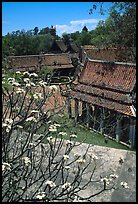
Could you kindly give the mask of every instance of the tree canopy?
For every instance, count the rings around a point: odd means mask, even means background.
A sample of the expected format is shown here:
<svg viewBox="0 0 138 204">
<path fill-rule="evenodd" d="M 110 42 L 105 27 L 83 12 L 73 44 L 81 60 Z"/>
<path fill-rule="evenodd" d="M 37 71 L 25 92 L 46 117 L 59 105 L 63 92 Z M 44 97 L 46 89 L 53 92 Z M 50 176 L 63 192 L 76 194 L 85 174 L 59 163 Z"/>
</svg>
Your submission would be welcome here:
<svg viewBox="0 0 138 204">
<path fill-rule="evenodd" d="M 101 8 L 99 10 L 103 16 L 105 12 L 109 12 L 108 18 L 104 21 L 100 21 L 94 30 L 88 30 L 85 25 L 81 31 L 77 31 L 73 33 L 63 33 L 62 37 L 56 36 L 56 30 L 52 25 L 51 28 L 47 27 L 40 29 L 36 26 L 34 29 L 26 31 L 24 30 L 18 30 L 8 34 L 2 37 L 2 56 L 15 55 L 21 55 L 38 54 L 42 52 L 46 53 L 49 49 L 52 42 L 53 38 L 58 39 L 63 39 L 67 45 L 72 39 L 78 46 L 87 45 L 93 45 L 97 47 L 136 47 L 136 2 L 112 2 L 112 6 L 108 10 L 104 10 L 103 7 L 104 2 L 96 2 L 96 4 L 93 3 L 89 13 L 93 15 L 95 9 Z"/>
</svg>

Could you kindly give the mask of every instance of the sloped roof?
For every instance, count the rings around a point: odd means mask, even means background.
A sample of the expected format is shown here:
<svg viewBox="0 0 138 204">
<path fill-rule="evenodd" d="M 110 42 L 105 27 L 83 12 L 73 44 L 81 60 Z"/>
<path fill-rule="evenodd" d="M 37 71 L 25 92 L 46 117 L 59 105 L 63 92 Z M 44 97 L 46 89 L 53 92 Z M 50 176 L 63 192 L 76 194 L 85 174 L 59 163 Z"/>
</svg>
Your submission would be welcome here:
<svg viewBox="0 0 138 204">
<path fill-rule="evenodd" d="M 104 88 L 114 89 L 114 90 L 126 92 L 131 92 L 136 82 L 136 66 L 132 64 L 133 65 L 121 64 L 115 64 L 117 63 L 112 64 L 104 62 L 96 61 L 88 61 L 84 71 L 83 72 L 80 77 L 80 82 L 90 85 L 95 85 Z"/>
<path fill-rule="evenodd" d="M 49 51 L 50 52 L 55 51 L 53 52 L 57 51 L 66 52 L 67 51 L 67 47 L 63 41 L 61 40 L 54 40 Z"/>
<path fill-rule="evenodd" d="M 75 53 L 79 52 L 79 49 L 76 44 L 72 42 L 73 43 L 70 43 L 68 47 L 68 51 L 73 52 L 77 52 Z"/>
<path fill-rule="evenodd" d="M 62 54 L 47 54 L 43 55 L 42 61 L 42 65 L 44 65 L 48 67 L 52 67 L 56 69 L 65 68 L 73 68 L 74 66 L 72 64 L 71 59 L 69 55 L 70 54 L 64 53 L 60 53 Z"/>
<path fill-rule="evenodd" d="M 92 45 L 83 45 L 85 46 L 81 46 L 82 54 L 83 55 L 84 55 L 91 59 L 100 60 L 116 61 L 127 62 L 135 62 L 135 58 L 133 54 L 132 56 L 132 52 L 134 54 L 136 52 L 136 48 L 112 48 L 114 47 L 110 48 L 98 48 Z"/>
<path fill-rule="evenodd" d="M 71 59 L 68 53 L 61 53 L 59 54 L 50 54 L 36 55 L 18 56 L 13 56 L 8 58 L 9 62 L 10 60 L 9 68 L 16 69 L 16 70 L 20 69 L 35 68 L 39 69 L 40 65 L 43 66 L 47 66 L 52 67 L 57 69 L 58 68 L 72 68 L 73 66 L 71 60 Z"/>
<path fill-rule="evenodd" d="M 79 100 L 87 102 L 98 106 L 105 107 L 112 110 L 123 113 L 123 114 L 131 116 L 135 116 L 135 114 L 132 107 L 132 100 L 130 96 L 130 94 L 132 91 L 135 85 L 136 81 L 136 65 L 132 64 L 117 63 L 110 65 L 100 61 L 88 61 L 82 71 L 79 78 L 75 82 L 74 87 L 70 93 L 73 98 L 77 98 Z"/>
</svg>

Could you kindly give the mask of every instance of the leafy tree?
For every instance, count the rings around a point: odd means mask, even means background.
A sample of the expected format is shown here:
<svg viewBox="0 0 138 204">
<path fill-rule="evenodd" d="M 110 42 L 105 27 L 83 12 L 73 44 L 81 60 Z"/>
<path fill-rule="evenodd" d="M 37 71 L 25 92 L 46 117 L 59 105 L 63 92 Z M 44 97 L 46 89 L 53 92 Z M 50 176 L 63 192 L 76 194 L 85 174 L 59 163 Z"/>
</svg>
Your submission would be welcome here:
<svg viewBox="0 0 138 204">
<path fill-rule="evenodd" d="M 71 41 L 70 36 L 70 34 L 64 33 L 62 35 L 62 39 L 64 43 L 68 46 L 70 43 L 70 39 Z"/>
<path fill-rule="evenodd" d="M 34 35 L 37 35 L 39 30 L 38 27 L 35 27 L 34 30 Z"/>
<path fill-rule="evenodd" d="M 118 176 L 111 172 L 111 175 L 104 174 L 95 176 L 95 174 L 99 164 L 97 161 L 98 157 L 94 153 L 92 148 L 89 153 L 90 147 L 76 141 L 77 135 L 73 132 L 67 133 L 65 125 L 67 125 L 67 121 L 62 120 L 65 108 L 66 110 L 67 100 L 64 101 L 63 106 L 59 106 L 57 103 L 57 97 L 59 93 L 59 89 L 56 85 L 50 86 L 42 80 L 38 79 L 38 76 L 35 72 L 30 74 L 27 72 L 22 73 L 18 71 L 11 76 L 7 73 L 3 79 L 2 84 L 2 156 L 2 202 L 24 202 L 28 201 L 33 202 L 41 201 L 45 202 L 58 201 L 66 202 L 73 201 L 90 201 L 93 197 L 110 190 L 115 189 L 115 179 Z M 90 184 L 94 189 L 94 184 L 98 187 L 89 194 L 83 194 L 83 191 L 90 188 Z M 52 96 L 53 106 L 49 106 L 48 101 Z M 57 122 L 56 117 L 57 115 L 60 119 L 60 123 Z M 128 187 L 127 183 L 122 182 L 124 187 Z M 64 139 L 66 136 L 68 139 Z"/>
</svg>

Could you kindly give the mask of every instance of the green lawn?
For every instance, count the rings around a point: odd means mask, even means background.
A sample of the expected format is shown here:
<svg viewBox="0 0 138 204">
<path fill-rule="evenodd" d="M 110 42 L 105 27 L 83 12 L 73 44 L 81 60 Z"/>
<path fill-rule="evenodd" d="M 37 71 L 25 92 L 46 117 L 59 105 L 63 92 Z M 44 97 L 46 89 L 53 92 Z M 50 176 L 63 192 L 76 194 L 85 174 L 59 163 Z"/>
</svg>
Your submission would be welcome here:
<svg viewBox="0 0 138 204">
<path fill-rule="evenodd" d="M 109 138 L 107 143 L 105 143 L 105 139 L 103 135 L 88 129 L 85 127 L 80 126 L 79 124 L 75 124 L 74 121 L 75 120 L 70 119 L 69 120 L 67 116 L 60 117 L 56 115 L 55 115 L 54 119 L 53 119 L 55 123 L 58 123 L 62 126 L 58 128 L 58 132 L 66 132 L 67 134 L 67 136 L 63 136 L 64 139 L 68 139 L 70 138 L 69 135 L 74 133 L 75 134 L 77 135 L 77 138 L 72 139 L 80 142 L 84 141 L 83 142 L 96 145 L 103 146 L 120 149 L 129 150 L 131 150 L 128 147 L 110 139 Z M 57 136 L 59 134 L 55 133 L 52 133 L 53 136 Z M 45 143 L 48 141 L 46 140 L 42 141 Z"/>
</svg>

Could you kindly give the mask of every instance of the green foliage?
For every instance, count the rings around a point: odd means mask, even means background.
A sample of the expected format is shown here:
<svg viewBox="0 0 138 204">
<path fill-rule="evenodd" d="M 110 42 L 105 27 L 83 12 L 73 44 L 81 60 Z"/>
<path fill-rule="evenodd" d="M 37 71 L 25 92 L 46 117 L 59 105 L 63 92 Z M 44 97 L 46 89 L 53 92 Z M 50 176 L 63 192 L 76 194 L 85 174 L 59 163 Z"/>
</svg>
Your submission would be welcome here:
<svg viewBox="0 0 138 204">
<path fill-rule="evenodd" d="M 108 18 L 104 21 L 100 21 L 95 29 L 95 30 L 88 31 L 87 27 L 85 25 L 81 32 L 77 31 L 73 33 L 67 34 L 68 33 L 63 33 L 62 37 L 65 43 L 68 45 L 71 39 L 76 43 L 79 47 L 83 45 L 94 45 L 98 47 L 136 47 L 136 2 L 113 2 L 111 7 L 104 10 L 103 8 L 104 2 L 98 2 L 93 4 L 89 14 L 93 14 L 94 10 L 99 8 L 99 12 L 103 15 L 107 12 L 109 12 Z M 9 33 L 5 36 L 2 37 L 2 55 L 3 57 L 11 55 L 24 55 L 39 54 L 43 52 L 46 53 L 49 49 L 51 45 L 53 38 L 57 39 L 61 38 L 56 34 L 56 31 L 54 27 L 47 27 L 43 28 L 39 31 L 38 27 L 36 27 L 32 30 L 27 31 L 23 30 L 19 30 L 15 31 L 10 34 Z"/>
</svg>

